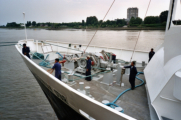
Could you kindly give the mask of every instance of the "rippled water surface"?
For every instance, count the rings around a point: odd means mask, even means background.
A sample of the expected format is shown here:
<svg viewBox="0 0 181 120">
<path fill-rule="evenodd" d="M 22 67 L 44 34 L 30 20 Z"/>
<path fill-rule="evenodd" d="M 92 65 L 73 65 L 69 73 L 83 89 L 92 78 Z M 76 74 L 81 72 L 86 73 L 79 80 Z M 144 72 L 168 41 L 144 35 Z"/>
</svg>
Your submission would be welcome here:
<svg viewBox="0 0 181 120">
<path fill-rule="evenodd" d="M 14 46 L 6 46 L 4 47 L 0 47 L 0 119 L 14 119 L 12 120 L 21 119 L 26 119 L 33 120 L 31 119 L 48 120 L 52 120 L 57 119 L 55 114 L 53 110 L 37 82 L 21 58 Z M 95 31 L 89 30 L 76 30 L 72 29 L 66 30 L 57 30 L 59 31 L 50 30 L 52 31 L 39 29 L 33 30 L 35 29 L 30 29 L 26 31 L 29 39 L 44 40 L 52 40 L 66 42 L 71 42 L 76 43 L 87 44 L 93 35 Z M 100 30 L 96 35 L 91 44 L 94 45 L 112 47 L 120 48 L 133 49 L 138 35 L 139 31 L 135 30 L 128 30 L 130 31 L 124 30 L 119 31 L 109 30 Z M 137 50 L 148 51 L 153 47 L 154 48 L 159 45 L 163 43 L 164 37 L 165 32 L 157 30 L 152 31 L 146 30 L 148 31 L 141 31 L 140 37 L 136 48 Z M 15 42 L 20 40 L 25 39 L 24 30 L 8 29 L 0 29 L 0 42 Z"/>
</svg>

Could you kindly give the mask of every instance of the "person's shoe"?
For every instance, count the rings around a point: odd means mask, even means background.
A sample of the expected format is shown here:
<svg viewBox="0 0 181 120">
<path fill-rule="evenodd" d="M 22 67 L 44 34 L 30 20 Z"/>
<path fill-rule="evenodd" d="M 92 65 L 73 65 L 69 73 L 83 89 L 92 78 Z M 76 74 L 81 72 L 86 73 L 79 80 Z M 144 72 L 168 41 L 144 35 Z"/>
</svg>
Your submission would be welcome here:
<svg viewBox="0 0 181 120">
<path fill-rule="evenodd" d="M 134 88 L 130 88 L 133 90 L 134 90 Z"/>
</svg>

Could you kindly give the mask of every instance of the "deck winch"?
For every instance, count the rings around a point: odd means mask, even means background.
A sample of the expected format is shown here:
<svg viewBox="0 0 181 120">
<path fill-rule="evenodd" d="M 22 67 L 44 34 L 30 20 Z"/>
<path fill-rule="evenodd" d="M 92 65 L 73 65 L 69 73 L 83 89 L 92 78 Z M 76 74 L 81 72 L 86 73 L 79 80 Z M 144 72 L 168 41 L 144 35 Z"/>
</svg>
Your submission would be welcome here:
<svg viewBox="0 0 181 120">
<path fill-rule="evenodd" d="M 89 55 L 92 62 L 92 67 L 94 67 L 93 70 L 96 71 L 100 71 L 100 70 L 96 68 L 102 68 L 106 69 L 107 68 L 116 69 L 118 68 L 118 64 L 112 63 L 112 57 L 109 56 L 112 56 L 113 53 L 107 52 L 103 50 L 104 51 L 102 51 L 99 53 L 87 53 L 80 55 L 76 55 L 76 60 L 74 57 L 75 71 L 81 73 L 85 73 L 86 71 L 87 60 L 86 56 Z"/>
</svg>

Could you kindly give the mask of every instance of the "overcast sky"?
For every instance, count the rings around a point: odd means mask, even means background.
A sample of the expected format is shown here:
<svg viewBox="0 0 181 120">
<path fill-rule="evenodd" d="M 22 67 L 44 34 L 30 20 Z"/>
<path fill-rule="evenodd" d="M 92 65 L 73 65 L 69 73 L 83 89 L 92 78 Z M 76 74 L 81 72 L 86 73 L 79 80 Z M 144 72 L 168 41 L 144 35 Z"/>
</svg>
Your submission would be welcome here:
<svg viewBox="0 0 181 120">
<path fill-rule="evenodd" d="M 23 17 L 22 13 L 25 12 L 26 14 L 26 21 L 47 22 L 81 22 L 82 20 L 86 20 L 87 15 L 88 16 L 97 16 L 98 20 L 103 19 L 103 18 L 107 11 L 113 1 L 114 0 L 0 0 L 0 25 L 6 25 L 7 22 L 13 22 L 22 23 L 23 21 Z M 118 18 L 127 18 L 127 8 L 132 7 L 138 7 L 139 11 L 139 17 L 144 18 L 145 13 L 149 2 L 149 0 L 116 0 L 109 13 L 106 18 L 110 20 Z M 170 0 L 152 0 L 148 12 L 147 16 L 158 16 L 161 12 L 169 9 L 169 6 Z"/>
</svg>

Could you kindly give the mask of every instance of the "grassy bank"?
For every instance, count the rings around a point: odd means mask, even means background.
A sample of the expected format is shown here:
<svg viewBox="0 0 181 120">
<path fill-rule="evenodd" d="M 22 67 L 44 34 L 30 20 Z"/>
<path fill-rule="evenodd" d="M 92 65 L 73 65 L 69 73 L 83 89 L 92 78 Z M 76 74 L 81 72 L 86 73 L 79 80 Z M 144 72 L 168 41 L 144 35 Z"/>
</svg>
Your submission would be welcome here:
<svg viewBox="0 0 181 120">
<path fill-rule="evenodd" d="M 165 27 L 159 26 L 161 27 L 110 27 L 98 28 L 99 31 L 100 30 L 165 30 Z M 27 27 L 27 29 L 39 29 L 54 30 L 58 30 L 71 29 L 75 29 L 90 30 L 96 30 L 97 28 L 98 27 L 86 27 L 88 28 L 84 27 L 60 27 L 56 28 L 48 27 Z M 0 28 L 13 29 L 24 29 L 24 27 L 0 27 Z"/>
<path fill-rule="evenodd" d="M 98 28 L 99 31 L 100 30 L 165 30 L 165 27 L 107 27 L 103 28 Z M 67 27 L 65 28 L 48 28 L 48 30 L 55 30 L 70 29 L 76 29 L 91 30 L 96 30 L 97 28 L 92 28 L 94 27 L 90 28 L 73 28 Z"/>
</svg>

